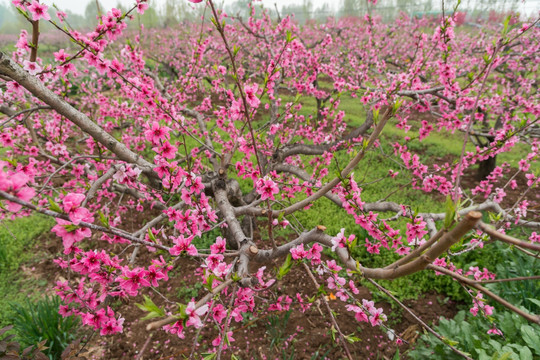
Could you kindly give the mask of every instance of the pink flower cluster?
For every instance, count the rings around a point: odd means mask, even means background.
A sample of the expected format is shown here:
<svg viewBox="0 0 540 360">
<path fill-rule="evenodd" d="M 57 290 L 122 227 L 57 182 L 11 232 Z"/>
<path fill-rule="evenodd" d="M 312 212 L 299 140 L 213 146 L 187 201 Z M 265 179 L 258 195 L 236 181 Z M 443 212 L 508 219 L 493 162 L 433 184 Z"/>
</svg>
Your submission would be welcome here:
<svg viewBox="0 0 540 360">
<path fill-rule="evenodd" d="M 348 311 L 354 312 L 356 320 L 360 322 L 368 322 L 373 326 L 377 326 L 381 324 L 386 320 L 386 315 L 384 315 L 382 308 L 376 308 L 373 301 L 369 301 L 363 298 L 362 302 L 362 306 L 348 304 L 346 307 Z"/>
<path fill-rule="evenodd" d="M 409 244 L 420 245 L 424 242 L 423 238 L 428 232 L 426 229 L 427 224 L 426 223 L 421 216 L 418 216 L 413 219 L 412 223 L 407 223 L 406 225 L 407 229 L 406 233 Z"/>
<path fill-rule="evenodd" d="M 77 193 L 68 193 L 62 200 L 62 210 L 68 214 L 70 221 L 65 220 L 58 218 L 56 219 L 57 223 L 51 230 L 53 232 L 58 236 L 62 238 L 64 247 L 64 253 L 69 254 L 75 249 L 74 244 L 86 238 L 91 236 L 91 231 L 88 227 L 78 226 L 81 222 L 89 223 L 93 223 L 94 218 L 91 212 L 87 209 L 79 206 L 85 200 L 85 195 Z"/>
<path fill-rule="evenodd" d="M 4 170 L 5 162 L 0 161 L 0 190 L 8 193 L 24 201 L 28 201 L 35 196 L 35 190 L 27 185 L 31 179 L 30 177 L 23 172 L 14 172 Z M 6 200 L 7 210 L 15 213 L 22 209 L 22 205 Z"/>
<path fill-rule="evenodd" d="M 484 299 L 483 298 L 483 294 L 479 291 L 473 299 L 473 306 L 470 310 L 470 311 L 473 316 L 477 316 L 479 310 L 481 309 L 484 314 L 488 316 L 493 314 L 494 307 L 491 306 L 486 304 L 486 300 Z"/>
<path fill-rule="evenodd" d="M 168 281 L 168 272 L 173 268 L 165 263 L 163 258 L 153 260 L 151 265 L 146 269 L 139 267 L 131 269 L 126 266 L 121 266 L 118 256 L 110 257 L 105 250 L 98 252 L 92 250 L 85 252 L 75 248 L 75 255 L 68 263 L 60 260 L 56 262 L 63 268 L 70 267 L 71 271 L 88 276 L 88 281 L 83 278 L 76 289 L 71 288 L 67 282 L 57 281 L 56 292 L 66 304 L 60 308 L 60 312 L 63 316 L 80 315 L 84 324 L 90 326 L 99 331 L 102 336 L 122 332 L 124 319 L 116 316 L 113 310 L 109 307 L 104 307 L 103 304 L 107 296 L 124 298 L 128 296 L 136 296 L 140 287 L 159 286 L 158 281 Z"/>
<path fill-rule="evenodd" d="M 279 193 L 279 189 L 276 183 L 271 179 L 267 177 L 263 178 L 259 178 L 256 182 L 256 189 L 257 193 L 261 195 L 261 200 L 267 200 L 265 199 L 275 200 L 274 195 L 275 195 Z"/>
</svg>

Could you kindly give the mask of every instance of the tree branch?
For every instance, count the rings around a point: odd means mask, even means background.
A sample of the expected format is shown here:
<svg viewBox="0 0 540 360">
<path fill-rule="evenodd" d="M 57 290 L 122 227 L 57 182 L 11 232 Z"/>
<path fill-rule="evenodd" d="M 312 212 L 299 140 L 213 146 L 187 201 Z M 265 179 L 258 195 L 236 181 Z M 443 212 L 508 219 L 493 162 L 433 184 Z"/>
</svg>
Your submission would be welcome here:
<svg viewBox="0 0 540 360">
<path fill-rule="evenodd" d="M 450 276 L 454 278 L 458 281 L 476 289 L 489 296 L 494 300 L 498 302 L 510 310 L 518 314 L 529 321 L 535 323 L 540 324 L 540 316 L 528 313 L 520 309 L 492 292 L 486 288 L 480 285 L 474 280 L 468 278 L 458 274 L 452 271 L 442 267 L 429 264 L 427 268 Z"/>
<path fill-rule="evenodd" d="M 0 50 L 0 74 L 7 76 L 14 80 L 35 96 L 48 105 L 57 112 L 72 122 L 82 130 L 91 136 L 98 142 L 117 155 L 119 159 L 135 164 L 141 167 L 146 174 L 155 179 L 158 177 L 153 170 L 153 165 L 129 149 L 123 144 L 117 140 L 94 122 L 86 115 L 79 111 L 48 88 L 36 77 L 31 75 L 25 71 L 6 54 Z"/>
<path fill-rule="evenodd" d="M 478 228 L 488 235 L 493 239 L 502 241 L 506 243 L 524 248 L 535 251 L 540 252 L 540 245 L 534 243 L 522 241 L 505 234 L 499 232 L 482 222 L 478 224 Z"/>
</svg>

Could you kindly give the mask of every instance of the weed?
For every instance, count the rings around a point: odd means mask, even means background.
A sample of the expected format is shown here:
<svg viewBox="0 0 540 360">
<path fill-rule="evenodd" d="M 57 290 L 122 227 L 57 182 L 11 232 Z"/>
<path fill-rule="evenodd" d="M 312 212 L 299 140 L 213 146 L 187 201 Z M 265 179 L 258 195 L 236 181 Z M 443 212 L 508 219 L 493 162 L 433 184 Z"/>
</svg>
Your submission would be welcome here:
<svg viewBox="0 0 540 360">
<path fill-rule="evenodd" d="M 267 330 L 266 332 L 270 337 L 271 340 L 270 347 L 278 350 L 280 345 L 286 340 L 286 332 L 287 326 L 292 310 L 287 310 L 282 316 L 278 315 L 272 315 L 268 317 L 268 322 L 266 325 Z"/>
<path fill-rule="evenodd" d="M 185 284 L 178 288 L 177 296 L 180 299 L 184 302 L 187 303 L 193 298 L 197 298 L 199 295 L 199 291 L 203 288 L 203 284 L 198 282 L 190 286 L 185 285 Z"/>
<path fill-rule="evenodd" d="M 10 336 L 9 332 L 13 327 L 11 326 L 0 329 L 0 337 L 7 333 L 8 335 L 1 339 L 0 340 L 0 359 L 35 360 L 46 360 L 49 358 L 40 351 L 44 349 L 44 342 L 42 342 L 36 346 L 32 346 L 22 349 L 19 343 L 11 340 L 16 336 L 12 334 Z"/>
<path fill-rule="evenodd" d="M 452 320 L 441 318 L 439 324 L 434 330 L 440 334 L 446 341 L 464 352 L 469 353 L 472 358 L 481 360 L 494 359 L 531 359 L 540 357 L 540 325 L 530 324 L 524 319 L 515 313 L 507 311 L 494 313 L 493 320 L 504 336 L 487 334 L 487 332 L 491 327 L 490 323 L 481 316 L 475 317 L 463 310 Z M 431 334 L 422 336 L 415 349 L 408 354 L 411 359 L 449 359 L 461 359 L 462 357 L 454 353 Z"/>
<path fill-rule="evenodd" d="M 59 359 L 64 350 L 75 338 L 75 332 L 79 325 L 79 319 L 73 316 L 64 317 L 58 313 L 61 303 L 59 297 L 55 296 L 51 298 L 47 297 L 35 303 L 27 301 L 24 305 L 14 304 L 12 306 L 16 315 L 12 318 L 14 328 L 20 342 L 26 346 L 34 346 L 44 341 L 47 348 L 44 352 L 51 359 Z"/>
</svg>

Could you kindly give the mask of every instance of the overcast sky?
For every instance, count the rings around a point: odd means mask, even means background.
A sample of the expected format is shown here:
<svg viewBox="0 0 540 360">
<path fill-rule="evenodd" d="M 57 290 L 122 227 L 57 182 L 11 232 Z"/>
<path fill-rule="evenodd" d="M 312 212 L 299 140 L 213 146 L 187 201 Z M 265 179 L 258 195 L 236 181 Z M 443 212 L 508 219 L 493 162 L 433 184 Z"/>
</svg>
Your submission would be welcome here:
<svg viewBox="0 0 540 360">
<path fill-rule="evenodd" d="M 68 9 L 74 12 L 82 15 L 88 2 L 96 0 L 42 0 L 40 1 L 49 5 L 54 3 L 61 9 Z M 519 11 L 530 15 L 536 14 L 537 16 L 540 9 L 540 0 L 524 0 L 520 2 Z M 266 7 L 274 7 L 275 2 L 280 10 L 283 5 L 288 5 L 292 3 L 302 4 L 302 0 L 262 0 Z M 100 0 L 100 2 L 105 8 L 109 9 L 117 5 L 119 2 L 126 5 L 130 5 L 134 3 L 134 0 Z M 319 7 L 326 3 L 335 8 L 342 4 L 342 0 L 312 0 L 314 8 Z M 152 6 L 162 7 L 167 0 L 151 0 Z M 12 2 L 9 0 L 0 0 L 2 3 L 6 4 Z M 476 1 L 474 0 L 465 0 L 464 4 Z M 492 0 L 498 3 L 504 2 L 504 0 Z M 202 6 L 202 4 L 192 4 L 195 6 Z M 188 1 L 186 0 L 174 0 L 177 1 Z M 217 4 L 222 2 L 217 0 Z M 229 0 L 224 0 L 226 4 Z M 515 1 L 505 1 L 511 3 Z"/>
<path fill-rule="evenodd" d="M 83 16 L 87 4 L 91 1 L 96 1 L 94 0 L 41 0 L 42 3 L 46 3 L 48 5 L 56 4 L 61 9 L 68 9 Z M 262 0 L 266 7 L 274 7 L 274 3 L 278 4 L 278 8 L 293 3 L 302 3 L 302 0 L 288 0 Z M 117 5 L 119 2 L 125 5 L 130 5 L 136 2 L 133 0 L 100 0 L 100 2 L 105 8 L 109 9 Z M 326 3 L 330 4 L 341 3 L 341 0 L 328 1 L 326 0 L 311 0 L 315 8 Z M 151 0 L 151 5 L 161 7 L 167 0 Z M 0 0 L 0 2 L 6 4 L 12 2 L 9 0 Z M 202 2 L 201 4 L 194 4 L 194 6 L 202 6 Z M 187 0 L 175 0 L 178 1 L 183 1 L 187 2 Z M 219 0 L 215 3 L 222 3 Z"/>
</svg>

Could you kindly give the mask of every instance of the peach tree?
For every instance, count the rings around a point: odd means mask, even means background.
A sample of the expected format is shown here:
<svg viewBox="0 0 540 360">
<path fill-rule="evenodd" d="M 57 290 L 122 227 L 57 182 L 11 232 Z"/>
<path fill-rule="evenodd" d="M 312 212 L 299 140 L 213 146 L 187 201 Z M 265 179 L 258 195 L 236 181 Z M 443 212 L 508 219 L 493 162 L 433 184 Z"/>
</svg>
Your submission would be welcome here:
<svg viewBox="0 0 540 360">
<path fill-rule="evenodd" d="M 493 310 L 485 298 L 490 298 L 536 324 L 540 317 L 517 307 L 483 286 L 497 276 L 487 269 L 459 269 L 453 264 L 450 249 L 458 245 L 460 253 L 474 251 L 490 241 L 501 241 L 535 257 L 540 248 L 537 194 L 540 178 L 537 170 L 540 148 L 537 132 L 540 115 L 537 79 L 540 49 L 538 21 L 512 24 L 510 16 L 499 28 L 486 23 L 482 31 L 456 31 L 456 19 L 451 15 L 432 21 L 401 16 L 389 25 L 373 14 L 299 25 L 290 16 L 273 18 L 268 10 L 258 14 L 251 3 L 248 19 L 223 12 L 213 1 L 192 1 L 194 7 L 205 7 L 204 18 L 167 30 L 150 29 L 128 30 L 127 21 L 149 8 L 145 0 L 137 0 L 128 11 L 114 9 L 99 17 L 93 30 L 82 34 L 68 26 L 65 13 L 57 9 L 55 18 L 40 1 L 14 0 L 13 5 L 32 25 L 32 33 L 21 31 L 13 53 L 0 52 L 0 122 L 3 153 L 0 165 L 1 217 L 10 218 L 40 213 L 56 218 L 52 232 L 63 241 L 63 256 L 56 260 L 59 270 L 70 274 L 70 281 L 58 281 L 55 290 L 65 303 L 60 313 L 80 316 L 83 323 L 104 335 L 122 332 L 124 319 L 109 306 L 111 300 L 128 298 L 166 282 L 172 268 L 181 268 L 185 258 L 197 259 L 200 269 L 189 275 L 205 285 L 205 295 L 190 302 L 161 309 L 147 295 L 140 307 L 149 313 L 148 330 L 161 329 L 182 338 L 187 327 L 219 326 L 219 335 L 212 343 L 217 359 L 230 342 L 230 327 L 247 313 L 276 311 L 298 306 L 304 312 L 313 302 L 300 287 L 295 297 L 279 294 L 274 285 L 294 266 L 302 266 L 319 292 L 332 291 L 360 321 L 385 327 L 386 314 L 371 301 L 357 297 L 359 281 L 366 281 L 397 301 L 377 280 L 390 280 L 429 270 L 462 283 L 472 296 L 472 312 L 489 316 Z M 324 197 L 342 214 L 364 230 L 365 237 L 346 228 L 331 234 L 323 224 L 307 229 L 297 215 L 307 211 Z M 383 151 L 382 141 L 391 143 L 392 152 L 384 154 L 395 166 L 384 171 L 394 184 L 383 197 L 367 200 L 362 193 L 372 185 L 355 175 L 378 165 L 366 160 L 370 153 Z M 460 154 L 437 162 L 423 161 L 411 143 L 428 139 L 435 134 L 461 134 Z M 513 152 L 522 155 L 521 161 L 494 166 L 471 191 L 462 186 L 466 171 L 482 161 Z M 39 25 L 46 20 L 72 44 L 40 59 Z M 445 204 L 440 211 L 388 200 L 397 192 L 427 193 Z M 376 258 L 383 249 L 399 254 L 399 260 L 379 268 L 366 267 L 351 254 L 359 246 Z M 347 357 L 353 358 L 327 301 L 323 298 Z M 505 233 L 515 227 L 530 229 L 521 240 Z M 411 133 L 398 137 L 384 137 L 387 128 Z M 211 236 L 209 247 L 194 246 L 194 239 Z M 343 108 L 345 98 L 356 103 L 355 111 Z M 505 201 L 509 190 L 520 192 L 514 201 Z M 353 125 L 351 115 L 363 119 Z M 471 144 L 479 135 L 487 140 Z M 449 343 L 454 352 L 469 357 Z M 305 106 L 309 99 L 315 110 Z"/>
</svg>

